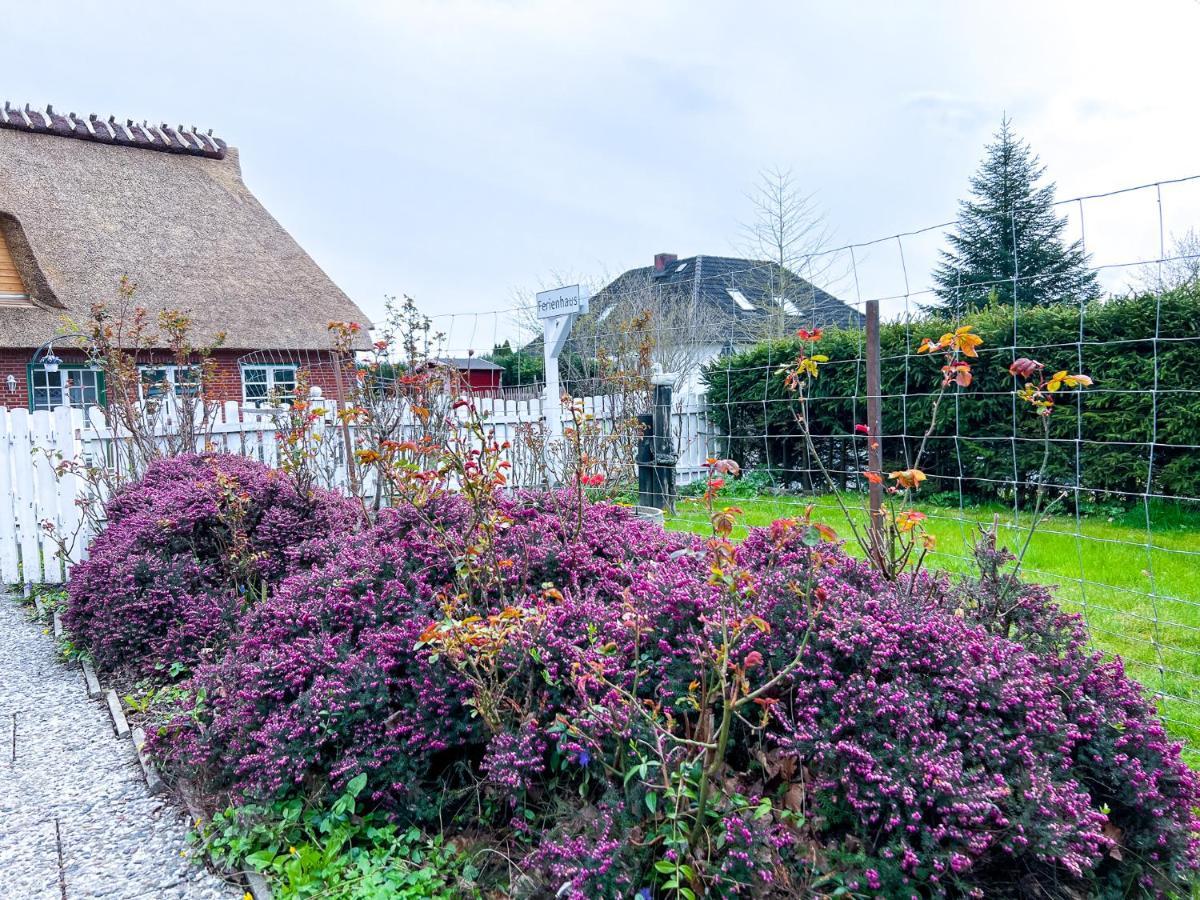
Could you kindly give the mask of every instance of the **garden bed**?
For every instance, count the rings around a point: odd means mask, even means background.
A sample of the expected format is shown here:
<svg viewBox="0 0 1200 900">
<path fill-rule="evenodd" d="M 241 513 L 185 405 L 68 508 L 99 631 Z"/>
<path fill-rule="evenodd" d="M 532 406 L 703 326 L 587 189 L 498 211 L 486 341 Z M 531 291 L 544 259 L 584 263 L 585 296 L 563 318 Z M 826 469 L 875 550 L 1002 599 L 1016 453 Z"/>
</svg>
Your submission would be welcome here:
<svg viewBox="0 0 1200 900">
<path fill-rule="evenodd" d="M 429 493 L 366 527 L 328 495 L 295 501 L 279 474 L 211 457 L 173 461 L 115 499 L 113 522 L 73 577 L 67 623 L 105 669 L 118 669 L 146 686 L 150 750 L 168 779 L 187 778 L 214 819 L 199 837 L 214 860 L 261 869 L 284 896 L 515 896 L 872 895 L 1150 895 L 1182 891 L 1196 869 L 1197 783 L 1139 688 L 1116 664 L 1088 651 L 1082 620 L 1060 612 L 1041 587 L 918 574 L 889 581 L 841 550 L 827 527 L 802 515 L 751 530 L 742 542 L 666 532 L 616 506 L 588 503 L 579 491 L 523 497 L 487 490 Z M 306 537 L 302 555 L 276 543 L 278 506 Z"/>
</svg>

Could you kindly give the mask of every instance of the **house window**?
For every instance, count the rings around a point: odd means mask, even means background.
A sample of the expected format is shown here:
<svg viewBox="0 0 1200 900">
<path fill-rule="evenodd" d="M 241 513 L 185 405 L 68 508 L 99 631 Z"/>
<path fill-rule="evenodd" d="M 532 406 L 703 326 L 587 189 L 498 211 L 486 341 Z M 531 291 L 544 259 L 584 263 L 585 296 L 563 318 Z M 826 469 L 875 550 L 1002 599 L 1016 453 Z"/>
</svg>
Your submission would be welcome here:
<svg viewBox="0 0 1200 900">
<path fill-rule="evenodd" d="M 169 395 L 177 397 L 192 396 L 199 396 L 201 389 L 201 371 L 199 366 L 188 366 L 166 365 L 164 366 L 140 366 L 139 399 L 148 400 L 160 399 Z"/>
<path fill-rule="evenodd" d="M 287 401 L 293 399 L 296 388 L 297 366 L 288 364 L 242 365 L 243 400 L 245 404 L 265 403 L 273 401 Z"/>
<path fill-rule="evenodd" d="M 57 372 L 47 372 L 42 364 L 32 365 L 27 367 L 31 411 L 52 410 L 61 406 L 80 408 L 96 405 L 103 405 L 105 401 L 103 372 L 86 366 L 60 364 Z"/>
</svg>

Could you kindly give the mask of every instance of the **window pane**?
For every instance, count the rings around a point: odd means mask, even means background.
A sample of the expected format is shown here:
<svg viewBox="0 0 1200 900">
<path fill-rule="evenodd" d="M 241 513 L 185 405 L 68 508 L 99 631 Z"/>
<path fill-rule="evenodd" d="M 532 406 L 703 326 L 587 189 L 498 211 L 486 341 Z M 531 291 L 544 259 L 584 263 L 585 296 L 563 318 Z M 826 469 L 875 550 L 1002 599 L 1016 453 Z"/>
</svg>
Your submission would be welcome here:
<svg viewBox="0 0 1200 900">
<path fill-rule="evenodd" d="M 43 367 L 37 366 L 31 370 L 33 388 L 33 410 L 51 410 L 64 404 L 63 395 L 61 388 L 65 372 L 61 369 L 53 373 L 47 372 Z"/>
<path fill-rule="evenodd" d="M 267 375 L 267 369 L 263 367 L 243 367 L 242 372 L 244 400 L 248 403 L 253 403 L 265 401 L 269 391 Z"/>
<path fill-rule="evenodd" d="M 33 410 L 46 410 L 51 409 L 49 393 L 45 388 L 35 388 L 33 392 Z"/>
<path fill-rule="evenodd" d="M 201 392 L 201 370 L 199 366 L 176 367 L 174 372 L 175 390 L 177 396 L 198 396 Z"/>
<path fill-rule="evenodd" d="M 271 371 L 272 377 L 272 392 L 282 399 L 290 399 L 294 397 L 296 386 L 296 369 L 292 367 L 277 367 Z"/>
<path fill-rule="evenodd" d="M 140 371 L 141 391 L 143 399 L 160 399 L 168 394 L 171 390 L 170 367 L 142 367 Z"/>
<path fill-rule="evenodd" d="M 72 406 L 81 408 L 89 406 L 98 405 L 100 401 L 98 388 L 100 379 L 100 373 L 91 369 L 82 369 L 69 372 L 70 384 L 70 401 Z"/>
</svg>

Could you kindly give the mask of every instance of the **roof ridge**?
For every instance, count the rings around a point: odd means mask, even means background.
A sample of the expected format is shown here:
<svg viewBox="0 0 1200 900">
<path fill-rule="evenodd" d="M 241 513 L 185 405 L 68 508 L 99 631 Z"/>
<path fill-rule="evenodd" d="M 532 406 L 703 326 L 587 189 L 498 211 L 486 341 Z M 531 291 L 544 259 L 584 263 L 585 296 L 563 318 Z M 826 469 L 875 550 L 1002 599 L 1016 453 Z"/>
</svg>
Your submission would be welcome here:
<svg viewBox="0 0 1200 900">
<path fill-rule="evenodd" d="M 212 130 L 202 134 L 195 125 L 188 129 L 181 125 L 173 129 L 165 123 L 152 127 L 144 119 L 140 126 L 131 119 L 126 119 L 124 124 L 118 123 L 115 116 L 109 116 L 107 121 L 92 113 L 87 118 L 77 117 L 73 112 L 65 116 L 54 111 L 51 104 L 44 111 L 32 109 L 28 103 L 22 108 L 13 106 L 6 100 L 0 112 L 0 128 L 71 138 L 99 143 L 218 159 L 224 158 L 227 151 L 227 142 L 212 135 Z"/>
</svg>

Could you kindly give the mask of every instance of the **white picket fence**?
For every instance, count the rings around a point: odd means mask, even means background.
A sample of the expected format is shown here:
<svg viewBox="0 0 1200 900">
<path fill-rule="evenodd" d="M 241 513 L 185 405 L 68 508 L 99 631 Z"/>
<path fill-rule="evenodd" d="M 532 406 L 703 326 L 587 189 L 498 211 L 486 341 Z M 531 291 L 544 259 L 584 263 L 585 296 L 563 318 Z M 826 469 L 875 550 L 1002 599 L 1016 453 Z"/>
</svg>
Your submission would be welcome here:
<svg viewBox="0 0 1200 900">
<path fill-rule="evenodd" d="M 89 536 L 81 519 L 81 508 L 87 501 L 88 484 L 66 467 L 56 467 L 62 461 L 111 466 L 121 465 L 123 434 L 107 422 L 101 408 L 67 408 L 36 412 L 0 407 L 0 583 L 63 583 L 72 564 L 85 557 Z M 273 466 L 279 465 L 278 410 L 242 407 L 234 401 L 220 407 L 205 433 L 214 451 L 243 455 Z M 677 479 L 681 485 L 702 476 L 705 460 L 713 450 L 717 432 L 705 417 L 703 396 L 688 396 L 675 404 L 671 429 L 678 454 Z M 477 399 L 477 405 L 498 440 L 516 443 L 518 426 L 542 419 L 542 400 Z M 325 485 L 349 493 L 351 482 L 335 402 L 322 400 L 325 416 L 313 427 L 324 434 L 325 457 L 321 462 Z M 589 397 L 584 399 L 584 411 L 603 423 L 613 419 L 608 397 Z M 51 534 L 78 535 L 65 559 Z M 358 487 L 368 497 L 375 489 L 369 482 Z M 523 474 L 517 471 L 513 486 L 524 487 Z M 173 422 L 166 416 L 162 428 L 172 430 Z"/>
</svg>

